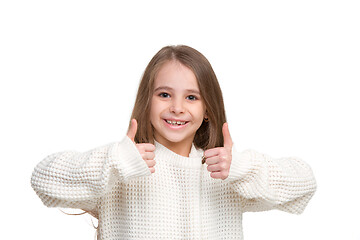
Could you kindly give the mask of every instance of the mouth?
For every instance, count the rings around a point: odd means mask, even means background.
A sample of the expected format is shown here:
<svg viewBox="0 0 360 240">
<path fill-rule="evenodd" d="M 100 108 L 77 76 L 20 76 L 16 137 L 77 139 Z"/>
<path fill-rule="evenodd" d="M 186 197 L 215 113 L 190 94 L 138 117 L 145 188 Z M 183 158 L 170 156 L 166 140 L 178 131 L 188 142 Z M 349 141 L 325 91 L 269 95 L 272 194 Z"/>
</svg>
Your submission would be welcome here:
<svg viewBox="0 0 360 240">
<path fill-rule="evenodd" d="M 173 120 L 163 119 L 166 125 L 172 128 L 180 128 L 185 127 L 188 123 L 190 121 L 179 121 L 181 120 L 177 121 Z"/>
</svg>

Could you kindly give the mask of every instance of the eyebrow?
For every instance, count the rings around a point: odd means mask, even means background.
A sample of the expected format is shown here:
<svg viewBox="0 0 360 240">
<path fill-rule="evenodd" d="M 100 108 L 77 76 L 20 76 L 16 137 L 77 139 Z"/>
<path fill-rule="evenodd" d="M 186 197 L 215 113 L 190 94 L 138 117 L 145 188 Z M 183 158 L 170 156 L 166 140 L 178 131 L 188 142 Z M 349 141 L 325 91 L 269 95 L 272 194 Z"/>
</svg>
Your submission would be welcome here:
<svg viewBox="0 0 360 240">
<path fill-rule="evenodd" d="M 158 87 L 153 91 L 156 92 L 160 90 L 162 90 L 173 91 L 174 89 L 170 87 L 166 86 L 162 86 Z M 193 93 L 200 94 L 200 92 L 194 89 L 185 89 L 185 91 Z"/>
</svg>

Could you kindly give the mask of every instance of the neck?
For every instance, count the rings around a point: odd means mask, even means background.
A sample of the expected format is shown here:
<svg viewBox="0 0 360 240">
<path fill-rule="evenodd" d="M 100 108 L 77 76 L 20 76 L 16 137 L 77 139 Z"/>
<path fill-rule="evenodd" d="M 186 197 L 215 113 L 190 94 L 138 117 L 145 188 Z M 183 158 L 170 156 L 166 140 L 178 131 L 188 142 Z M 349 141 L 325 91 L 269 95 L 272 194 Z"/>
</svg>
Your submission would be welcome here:
<svg viewBox="0 0 360 240">
<path fill-rule="evenodd" d="M 170 150 L 174 152 L 179 155 L 186 157 L 190 157 L 189 156 L 191 149 L 192 144 L 185 146 L 175 143 L 167 146 L 163 145 L 166 147 Z"/>
<path fill-rule="evenodd" d="M 177 154 L 185 157 L 189 157 L 192 145 L 192 141 L 173 142 L 171 142 L 165 139 L 161 138 L 157 138 L 156 141 L 170 150 Z"/>
</svg>

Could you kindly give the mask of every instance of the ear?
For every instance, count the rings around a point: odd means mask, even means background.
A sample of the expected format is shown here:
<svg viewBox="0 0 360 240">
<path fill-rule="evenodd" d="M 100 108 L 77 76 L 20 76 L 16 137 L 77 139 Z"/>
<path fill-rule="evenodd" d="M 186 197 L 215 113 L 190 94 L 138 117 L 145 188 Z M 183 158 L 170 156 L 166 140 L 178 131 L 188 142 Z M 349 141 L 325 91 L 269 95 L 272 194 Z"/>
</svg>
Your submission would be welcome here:
<svg viewBox="0 0 360 240">
<path fill-rule="evenodd" d="M 204 113 L 203 121 L 205 122 L 209 122 L 209 118 L 207 112 Z"/>
<path fill-rule="evenodd" d="M 208 118 L 208 114 L 207 111 L 205 111 L 204 116 L 204 118 Z"/>
</svg>

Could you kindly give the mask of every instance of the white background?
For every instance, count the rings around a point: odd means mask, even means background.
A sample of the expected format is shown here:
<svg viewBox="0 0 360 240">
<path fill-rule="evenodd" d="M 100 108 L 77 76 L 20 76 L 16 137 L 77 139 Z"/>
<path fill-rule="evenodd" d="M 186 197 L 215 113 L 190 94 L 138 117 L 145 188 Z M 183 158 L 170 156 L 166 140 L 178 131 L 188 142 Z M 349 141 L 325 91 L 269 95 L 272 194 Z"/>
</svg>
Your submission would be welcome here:
<svg viewBox="0 0 360 240">
<path fill-rule="evenodd" d="M 13 1 L 0 2 L 0 38 L 1 170 L 1 239 L 67 239 L 86 240 L 93 239 L 94 233 L 89 216 L 68 216 L 58 210 L 45 207 L 30 186 L 31 173 L 36 164 L 50 153 L 66 150 L 84 151 L 108 143 L 121 140 L 126 132 L 140 78 L 149 60 L 161 47 L 171 44 L 186 44 L 202 52 L 210 61 L 217 75 L 223 91 L 230 131 L 238 150 L 252 148 L 275 157 L 296 156 L 302 158 L 312 166 L 319 188 L 302 215 L 293 215 L 278 211 L 244 214 L 244 234 L 246 240 L 273 239 L 360 239 L 359 202 L 360 119 L 359 115 L 360 45 L 360 1 L 339 0 L 265 1 L 202 1 L 123 1 Z"/>
</svg>

